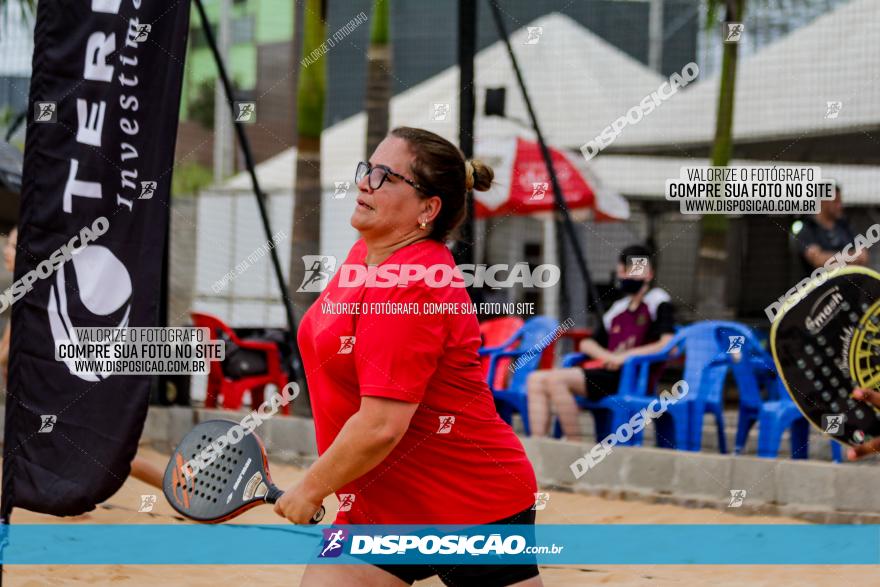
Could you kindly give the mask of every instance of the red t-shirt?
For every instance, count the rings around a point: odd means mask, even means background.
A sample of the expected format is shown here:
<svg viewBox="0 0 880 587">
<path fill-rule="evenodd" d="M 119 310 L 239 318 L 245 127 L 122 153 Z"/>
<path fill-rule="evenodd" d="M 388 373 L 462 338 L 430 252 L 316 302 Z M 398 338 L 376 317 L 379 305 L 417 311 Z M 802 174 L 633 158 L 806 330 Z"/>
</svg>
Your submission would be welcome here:
<svg viewBox="0 0 880 587">
<path fill-rule="evenodd" d="M 425 308 L 424 304 L 455 303 L 460 308 L 471 302 L 465 288 L 428 286 L 423 279 L 403 287 L 339 287 L 339 270 L 303 318 L 298 337 L 313 407 L 318 450 L 321 454 L 332 444 L 346 420 L 358 411 L 361 396 L 383 397 L 419 404 L 402 439 L 385 460 L 369 472 L 338 490 L 337 495 L 350 511 L 340 511 L 335 523 L 370 524 L 480 524 L 501 520 L 534 505 L 536 481 L 533 469 L 515 433 L 497 414 L 492 396 L 483 377 L 478 355 L 480 340 L 478 321 L 473 313 L 392 313 L 371 304 L 394 303 L 396 308 Z M 380 267 L 387 264 L 456 265 L 447 247 L 433 240 L 423 240 L 395 251 Z M 344 263 L 363 266 L 366 252 L 365 242 L 358 240 Z M 340 313 L 328 304 L 356 304 L 362 314 Z"/>
</svg>

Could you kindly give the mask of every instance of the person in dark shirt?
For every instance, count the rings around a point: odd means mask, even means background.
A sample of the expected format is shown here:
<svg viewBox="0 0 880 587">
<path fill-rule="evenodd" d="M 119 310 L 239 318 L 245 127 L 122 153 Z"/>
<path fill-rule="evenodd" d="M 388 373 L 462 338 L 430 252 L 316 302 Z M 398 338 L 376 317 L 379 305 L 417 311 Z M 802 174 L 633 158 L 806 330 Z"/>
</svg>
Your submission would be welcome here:
<svg viewBox="0 0 880 587">
<path fill-rule="evenodd" d="M 662 289 L 652 286 L 654 267 L 653 255 L 649 249 L 640 245 L 632 245 L 622 250 L 617 267 L 617 287 L 623 296 L 607 310 L 603 317 L 603 324 L 594 337 L 581 340 L 579 351 L 603 363 L 601 368 L 566 368 L 534 371 L 527 379 L 528 413 L 532 436 L 545 436 L 549 432 L 551 407 L 559 417 L 563 433 L 568 440 L 580 440 L 582 436 L 578 416 L 579 410 L 573 394 L 589 397 L 592 401 L 617 393 L 621 366 L 629 357 L 654 353 L 664 348 L 673 337 L 675 317 L 670 295 Z"/>
<path fill-rule="evenodd" d="M 838 184 L 835 189 L 835 200 L 822 200 L 820 211 L 816 216 L 805 219 L 803 227 L 797 236 L 802 265 L 806 275 L 810 275 L 815 269 L 821 267 L 831 258 L 854 240 L 855 235 L 844 216 L 841 198 L 841 190 Z M 852 264 L 867 265 L 869 260 L 867 250 L 862 250 Z"/>
</svg>

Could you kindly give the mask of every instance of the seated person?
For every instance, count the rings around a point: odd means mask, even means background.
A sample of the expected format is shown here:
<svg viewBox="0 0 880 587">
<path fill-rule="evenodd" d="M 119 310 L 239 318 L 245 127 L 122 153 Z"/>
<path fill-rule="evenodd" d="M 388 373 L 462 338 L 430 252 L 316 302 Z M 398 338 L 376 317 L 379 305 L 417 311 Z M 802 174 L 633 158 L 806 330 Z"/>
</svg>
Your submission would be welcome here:
<svg viewBox="0 0 880 587">
<path fill-rule="evenodd" d="M 655 266 L 651 250 L 638 244 L 627 247 L 621 252 L 617 266 L 617 285 L 622 297 L 611 306 L 603 316 L 602 326 L 594 337 L 580 341 L 579 351 L 594 359 L 603 360 L 604 369 L 565 368 L 535 371 L 527 378 L 528 412 L 532 436 L 544 436 L 549 433 L 551 408 L 559 417 L 564 436 L 569 440 L 578 441 L 583 438 L 578 419 L 579 409 L 572 394 L 585 396 L 594 401 L 617 393 L 621 366 L 628 357 L 649 354 L 662 350 L 674 335 L 674 310 L 669 293 L 652 285 Z"/>
<path fill-rule="evenodd" d="M 841 188 L 839 184 L 835 186 L 835 198 L 831 200 L 822 200 L 820 206 L 820 212 L 813 217 L 806 218 L 803 223 L 803 227 L 797 237 L 803 271 L 806 276 L 810 276 L 815 269 L 821 267 L 833 256 L 844 249 L 854 241 L 855 235 L 844 215 L 843 205 L 841 199 Z M 847 262 L 857 265 L 866 265 L 870 262 L 867 250 L 861 250 L 855 260 Z"/>
</svg>

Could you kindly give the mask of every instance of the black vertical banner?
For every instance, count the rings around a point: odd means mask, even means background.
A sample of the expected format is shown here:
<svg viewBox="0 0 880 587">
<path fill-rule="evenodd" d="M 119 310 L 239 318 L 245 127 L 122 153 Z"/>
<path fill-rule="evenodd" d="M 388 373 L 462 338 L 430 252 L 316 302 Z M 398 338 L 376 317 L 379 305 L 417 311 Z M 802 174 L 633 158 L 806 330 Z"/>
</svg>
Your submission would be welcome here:
<svg viewBox="0 0 880 587">
<path fill-rule="evenodd" d="M 170 187 L 189 19 L 189 1 L 159 2 L 144 0 L 42 0 L 38 3 L 23 178 L 19 239 L 14 285 L 0 297 L 0 306 L 12 305 L 11 365 L 6 405 L 3 475 L 3 515 L 15 507 L 58 515 L 75 515 L 88 511 L 117 491 L 129 474 L 147 411 L 152 375 L 127 376 L 77 370 L 71 361 L 55 360 L 55 341 L 74 340 L 76 327 L 120 328 L 159 325 L 161 275 L 169 221 Z"/>
</svg>

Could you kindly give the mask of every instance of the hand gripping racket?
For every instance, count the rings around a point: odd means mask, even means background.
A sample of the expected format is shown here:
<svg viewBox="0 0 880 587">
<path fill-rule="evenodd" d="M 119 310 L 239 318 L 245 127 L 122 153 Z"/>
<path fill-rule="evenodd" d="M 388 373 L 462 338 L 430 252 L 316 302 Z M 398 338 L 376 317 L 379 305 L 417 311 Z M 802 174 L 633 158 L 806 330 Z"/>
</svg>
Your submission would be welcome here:
<svg viewBox="0 0 880 587">
<path fill-rule="evenodd" d="M 851 397 L 854 388 L 880 389 L 880 274 L 860 267 L 849 267 L 834 271 L 824 283 L 815 281 L 803 292 L 784 304 L 771 329 L 771 347 L 776 366 L 790 395 L 808 421 L 835 440 L 848 445 L 858 445 L 880 435 L 880 410 Z"/>
<path fill-rule="evenodd" d="M 223 420 L 212 420 L 197 425 L 182 440 L 173 453 L 164 475 L 163 492 L 174 509 L 185 517 L 201 522 L 218 523 L 231 519 L 254 507 L 265 503 L 274 504 L 284 493 L 272 483 L 269 472 L 266 452 L 262 441 L 252 431 L 249 435 L 235 422 Z M 322 505 L 310 521 L 314 525 L 323 519 L 325 509 Z M 238 428 L 237 433 L 230 435 L 232 428 Z"/>
</svg>

